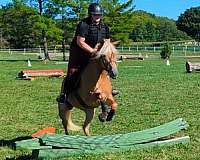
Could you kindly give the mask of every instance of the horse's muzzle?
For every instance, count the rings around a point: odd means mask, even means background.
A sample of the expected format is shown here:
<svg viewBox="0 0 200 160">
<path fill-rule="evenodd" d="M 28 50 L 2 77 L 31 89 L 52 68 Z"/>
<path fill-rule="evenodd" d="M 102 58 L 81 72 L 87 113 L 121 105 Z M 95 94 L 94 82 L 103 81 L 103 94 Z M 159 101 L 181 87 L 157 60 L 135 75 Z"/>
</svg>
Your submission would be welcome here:
<svg viewBox="0 0 200 160">
<path fill-rule="evenodd" d="M 118 74 L 118 70 L 114 68 L 111 69 L 113 70 L 110 70 L 109 74 L 110 78 L 115 79 L 117 78 Z"/>
</svg>

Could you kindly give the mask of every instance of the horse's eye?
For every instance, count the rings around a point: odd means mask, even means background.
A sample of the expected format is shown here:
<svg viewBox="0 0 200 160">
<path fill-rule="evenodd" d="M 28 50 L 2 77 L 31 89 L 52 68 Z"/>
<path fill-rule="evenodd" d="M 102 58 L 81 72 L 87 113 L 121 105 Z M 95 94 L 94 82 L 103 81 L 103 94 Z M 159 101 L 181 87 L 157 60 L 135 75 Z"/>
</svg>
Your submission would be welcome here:
<svg viewBox="0 0 200 160">
<path fill-rule="evenodd" d="M 107 55 L 102 55 L 102 58 L 105 58 L 106 56 Z"/>
</svg>

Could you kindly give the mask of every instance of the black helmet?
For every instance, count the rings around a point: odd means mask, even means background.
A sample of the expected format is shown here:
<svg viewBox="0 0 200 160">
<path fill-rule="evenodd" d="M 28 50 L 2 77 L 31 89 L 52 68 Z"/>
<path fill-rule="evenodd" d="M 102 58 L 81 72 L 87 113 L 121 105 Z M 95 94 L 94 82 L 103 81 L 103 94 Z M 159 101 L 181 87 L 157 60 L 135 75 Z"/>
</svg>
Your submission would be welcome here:
<svg viewBox="0 0 200 160">
<path fill-rule="evenodd" d="M 101 6 L 97 3 L 91 3 L 88 8 L 88 14 L 89 14 L 92 15 L 90 14 L 102 15 L 103 14 L 103 10 Z"/>
</svg>

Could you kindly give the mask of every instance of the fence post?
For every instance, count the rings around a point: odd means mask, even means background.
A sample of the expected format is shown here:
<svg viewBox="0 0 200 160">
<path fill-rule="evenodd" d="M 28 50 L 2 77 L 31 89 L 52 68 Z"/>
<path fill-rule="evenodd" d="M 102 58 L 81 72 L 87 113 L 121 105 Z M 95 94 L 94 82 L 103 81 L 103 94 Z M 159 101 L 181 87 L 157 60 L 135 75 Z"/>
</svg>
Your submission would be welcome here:
<svg viewBox="0 0 200 160">
<path fill-rule="evenodd" d="M 185 47 L 185 54 L 186 56 L 187 48 L 187 44 Z"/>
<path fill-rule="evenodd" d="M 196 50 L 195 45 L 193 49 L 193 50 L 195 54 Z"/>
<path fill-rule="evenodd" d="M 26 48 L 24 48 L 24 56 L 26 53 Z"/>
<path fill-rule="evenodd" d="M 40 54 L 41 56 L 41 46 L 39 49 Z"/>
<path fill-rule="evenodd" d="M 154 53 L 156 49 L 154 45 Z"/>
<path fill-rule="evenodd" d="M 138 44 L 137 46 L 137 53 L 138 51 Z"/>
</svg>

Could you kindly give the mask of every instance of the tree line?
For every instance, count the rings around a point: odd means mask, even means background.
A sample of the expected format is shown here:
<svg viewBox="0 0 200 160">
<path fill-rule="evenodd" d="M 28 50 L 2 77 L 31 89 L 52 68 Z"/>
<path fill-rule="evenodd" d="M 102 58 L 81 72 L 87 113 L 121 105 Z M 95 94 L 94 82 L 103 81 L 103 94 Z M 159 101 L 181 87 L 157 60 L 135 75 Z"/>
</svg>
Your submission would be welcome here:
<svg viewBox="0 0 200 160">
<path fill-rule="evenodd" d="M 83 18 L 87 16 L 87 9 L 89 4 L 94 1 L 88 0 L 24 0 L 13 0 L 12 3 L 0 7 L 0 47 L 21 48 L 32 48 L 40 46 L 44 49 L 45 58 L 49 60 L 48 51 L 48 46 L 61 46 L 64 55 L 66 48 L 72 40 L 77 23 Z M 134 11 L 134 0 L 129 0 L 125 2 L 120 2 L 120 0 L 100 0 L 99 3 L 104 7 L 104 13 L 103 20 L 108 24 L 113 39 L 120 40 L 120 44 L 130 44 L 134 42 L 178 41 L 182 40 L 195 39 L 199 42 L 200 35 L 199 31 L 200 13 L 200 7 L 192 8 L 189 9 L 184 13 L 180 15 L 177 21 L 163 17 L 158 17 L 144 11 Z"/>
</svg>

